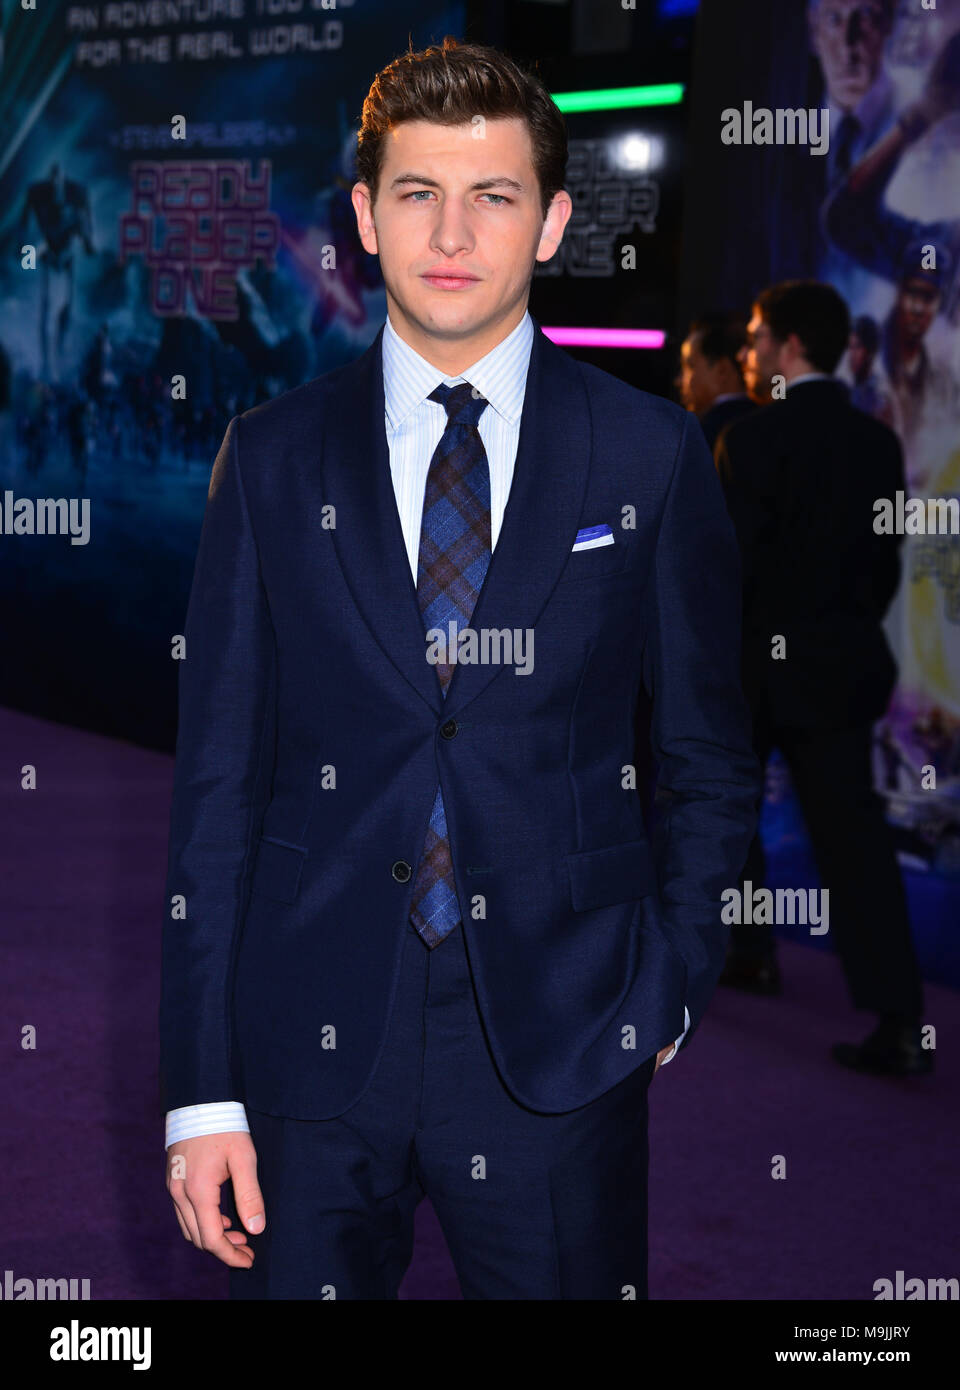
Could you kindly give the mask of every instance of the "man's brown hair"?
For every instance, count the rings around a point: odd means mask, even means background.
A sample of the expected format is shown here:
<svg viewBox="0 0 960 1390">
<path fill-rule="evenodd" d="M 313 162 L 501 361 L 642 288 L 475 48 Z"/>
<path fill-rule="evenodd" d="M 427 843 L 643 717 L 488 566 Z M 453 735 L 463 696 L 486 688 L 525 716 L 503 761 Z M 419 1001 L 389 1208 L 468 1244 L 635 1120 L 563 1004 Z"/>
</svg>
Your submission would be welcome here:
<svg viewBox="0 0 960 1390">
<path fill-rule="evenodd" d="M 846 302 L 832 285 L 814 280 L 781 281 L 758 294 L 755 305 L 761 319 L 769 328 L 773 338 L 782 343 L 793 333 L 797 335 L 807 359 L 816 370 L 829 374 L 834 372 L 848 344 L 850 331 L 850 317 Z"/>
<path fill-rule="evenodd" d="M 364 102 L 358 139 L 357 176 L 370 187 L 371 203 L 375 203 L 384 155 L 384 138 L 392 128 L 406 121 L 422 120 L 445 125 L 470 123 L 478 115 L 489 119 L 518 117 L 526 122 L 533 147 L 533 162 L 538 181 L 544 219 L 554 194 L 562 189 L 567 165 L 567 135 L 563 117 L 541 80 L 493 47 L 461 42 L 447 35 L 440 44 L 415 53 L 412 48 L 385 67 L 375 78 Z"/>
</svg>

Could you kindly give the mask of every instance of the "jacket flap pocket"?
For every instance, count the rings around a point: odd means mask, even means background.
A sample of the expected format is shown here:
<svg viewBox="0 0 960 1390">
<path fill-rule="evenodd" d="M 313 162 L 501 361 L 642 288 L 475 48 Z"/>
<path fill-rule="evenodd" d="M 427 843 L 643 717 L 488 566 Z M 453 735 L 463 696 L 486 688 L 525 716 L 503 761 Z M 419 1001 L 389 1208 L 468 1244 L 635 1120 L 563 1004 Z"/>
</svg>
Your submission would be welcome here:
<svg viewBox="0 0 960 1390">
<path fill-rule="evenodd" d="M 298 892 L 302 870 L 307 849 L 266 837 L 260 837 L 251 882 L 252 891 L 285 903 L 293 903 Z"/>
<path fill-rule="evenodd" d="M 577 853 L 564 856 L 569 873 L 571 904 L 576 911 L 613 905 L 639 898 L 656 891 L 657 885 L 655 866 L 647 839 L 641 839 L 596 850 Z"/>
</svg>

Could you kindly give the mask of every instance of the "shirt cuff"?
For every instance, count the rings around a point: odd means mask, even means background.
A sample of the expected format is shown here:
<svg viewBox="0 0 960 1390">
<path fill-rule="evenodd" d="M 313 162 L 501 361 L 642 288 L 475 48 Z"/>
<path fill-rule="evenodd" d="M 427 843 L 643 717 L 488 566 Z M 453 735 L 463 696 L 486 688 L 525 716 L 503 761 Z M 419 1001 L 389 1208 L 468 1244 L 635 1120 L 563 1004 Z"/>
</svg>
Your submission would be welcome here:
<svg viewBox="0 0 960 1390">
<path fill-rule="evenodd" d="M 177 1108 L 168 1112 L 166 1116 L 165 1148 L 184 1139 L 198 1137 L 209 1134 L 232 1132 L 250 1132 L 243 1104 L 235 1101 L 207 1103 Z"/>
<path fill-rule="evenodd" d="M 685 1005 L 685 1024 L 683 1032 L 676 1040 L 671 1051 L 663 1060 L 660 1065 L 664 1065 L 672 1061 L 690 1026 L 690 1018 L 689 1011 Z"/>
</svg>

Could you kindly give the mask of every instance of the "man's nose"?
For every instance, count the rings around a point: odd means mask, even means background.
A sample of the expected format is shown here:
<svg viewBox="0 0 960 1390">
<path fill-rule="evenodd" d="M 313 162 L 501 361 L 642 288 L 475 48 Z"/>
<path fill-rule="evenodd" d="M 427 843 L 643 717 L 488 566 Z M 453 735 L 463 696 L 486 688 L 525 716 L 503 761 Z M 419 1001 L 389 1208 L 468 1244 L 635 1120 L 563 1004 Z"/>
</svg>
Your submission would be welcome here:
<svg viewBox="0 0 960 1390">
<path fill-rule="evenodd" d="M 431 239 L 431 245 L 440 249 L 446 254 L 452 254 L 459 250 L 464 250 L 472 246 L 474 238 L 469 226 L 466 212 L 451 200 L 438 211 Z"/>
</svg>

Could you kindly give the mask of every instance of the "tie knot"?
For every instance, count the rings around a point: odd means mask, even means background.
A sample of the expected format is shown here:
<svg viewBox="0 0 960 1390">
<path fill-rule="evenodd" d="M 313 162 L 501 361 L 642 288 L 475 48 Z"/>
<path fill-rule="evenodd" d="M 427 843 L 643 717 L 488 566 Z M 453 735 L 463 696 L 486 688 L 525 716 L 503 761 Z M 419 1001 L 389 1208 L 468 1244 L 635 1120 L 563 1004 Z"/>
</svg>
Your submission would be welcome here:
<svg viewBox="0 0 960 1390">
<path fill-rule="evenodd" d="M 483 411 L 488 402 L 483 396 L 476 392 L 469 382 L 464 382 L 452 387 L 442 382 L 427 398 L 443 405 L 447 414 L 448 425 L 461 424 L 476 426 Z"/>
</svg>

